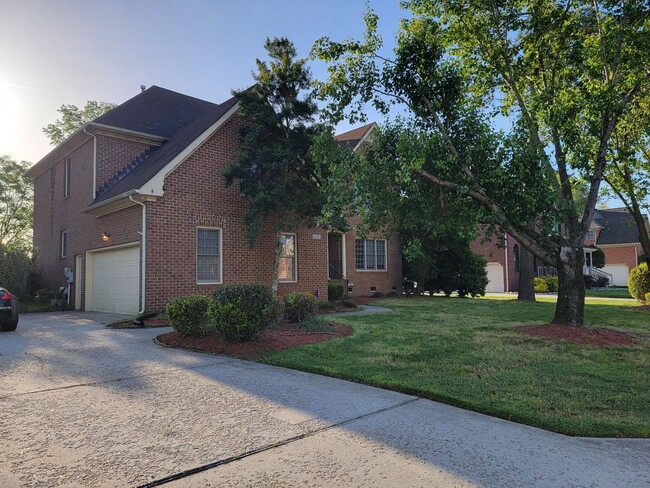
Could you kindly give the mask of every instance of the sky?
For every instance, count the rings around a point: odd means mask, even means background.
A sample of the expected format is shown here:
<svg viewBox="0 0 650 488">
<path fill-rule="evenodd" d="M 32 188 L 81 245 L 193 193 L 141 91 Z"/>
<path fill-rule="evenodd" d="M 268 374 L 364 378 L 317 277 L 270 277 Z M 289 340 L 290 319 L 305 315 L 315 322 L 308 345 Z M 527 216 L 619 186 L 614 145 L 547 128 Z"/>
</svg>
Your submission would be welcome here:
<svg viewBox="0 0 650 488">
<path fill-rule="evenodd" d="M 265 58 L 264 42 L 267 37 L 287 37 L 294 42 L 300 57 L 307 57 L 315 40 L 325 35 L 337 40 L 347 37 L 360 38 L 364 31 L 363 15 L 365 0 L 51 0 L 0 0 L 0 154 L 35 163 L 53 149 L 41 129 L 59 118 L 58 108 L 63 104 L 72 104 L 81 108 L 88 100 L 121 103 L 138 94 L 142 85 L 155 85 L 217 103 L 229 98 L 233 90 L 250 86 L 256 58 Z M 406 16 L 395 0 L 374 0 L 369 3 L 380 15 L 380 31 L 389 45 L 394 36 L 400 18 Z M 309 62 L 314 78 L 325 79 L 327 66 L 318 62 Z M 341 124 L 339 131 L 347 130 L 349 126 Z"/>
</svg>

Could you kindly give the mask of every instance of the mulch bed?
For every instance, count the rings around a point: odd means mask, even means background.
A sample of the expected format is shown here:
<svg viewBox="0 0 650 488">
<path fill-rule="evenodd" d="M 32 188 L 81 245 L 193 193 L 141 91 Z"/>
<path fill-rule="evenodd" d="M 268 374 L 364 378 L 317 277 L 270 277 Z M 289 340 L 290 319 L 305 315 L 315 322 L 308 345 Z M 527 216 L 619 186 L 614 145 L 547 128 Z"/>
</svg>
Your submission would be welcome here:
<svg viewBox="0 0 650 488">
<path fill-rule="evenodd" d="M 518 328 L 522 333 L 530 336 L 546 338 L 552 340 L 568 340 L 581 345 L 589 345 L 599 347 L 627 347 L 636 345 L 640 342 L 634 335 L 605 328 L 589 327 L 571 327 L 563 325 L 553 324 L 546 325 L 524 326 Z"/>
<path fill-rule="evenodd" d="M 213 334 L 201 337 L 185 337 L 173 332 L 162 334 L 156 337 L 157 341 L 166 346 L 193 350 L 215 354 L 222 354 L 245 359 L 257 359 L 268 353 L 294 347 L 316 343 L 350 335 L 352 331 L 351 327 L 339 324 L 328 324 L 328 330 L 324 331 L 313 332 L 297 328 L 293 325 L 284 323 L 276 329 L 267 329 L 255 341 L 245 342 L 226 342 L 220 334 Z"/>
<path fill-rule="evenodd" d="M 156 318 L 146 319 L 143 325 L 139 326 L 134 324 L 132 320 L 122 321 L 113 323 L 106 326 L 107 328 L 120 329 L 136 329 L 149 328 L 168 327 L 169 324 L 167 319 Z"/>
</svg>

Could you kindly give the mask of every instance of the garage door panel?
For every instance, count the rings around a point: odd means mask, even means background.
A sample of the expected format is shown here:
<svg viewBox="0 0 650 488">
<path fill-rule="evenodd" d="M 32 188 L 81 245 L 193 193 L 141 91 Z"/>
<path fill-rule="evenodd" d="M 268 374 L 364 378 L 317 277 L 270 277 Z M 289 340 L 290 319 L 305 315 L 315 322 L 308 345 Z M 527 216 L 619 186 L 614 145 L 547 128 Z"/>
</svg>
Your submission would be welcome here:
<svg viewBox="0 0 650 488">
<path fill-rule="evenodd" d="M 608 273 L 612 274 L 613 282 L 612 284 L 618 286 L 627 286 L 628 282 L 629 270 L 628 266 L 624 264 L 613 264 L 611 265 L 606 265 L 601 269 Z"/>
<path fill-rule="evenodd" d="M 93 310 L 98 311 L 131 314 L 137 313 L 139 306 L 139 247 L 134 247 L 94 253 L 93 288 Z"/>
<path fill-rule="evenodd" d="M 499 263 L 488 263 L 486 268 L 487 272 L 488 284 L 486 288 L 486 292 L 497 293 L 501 293 L 505 292 L 503 266 Z"/>
</svg>

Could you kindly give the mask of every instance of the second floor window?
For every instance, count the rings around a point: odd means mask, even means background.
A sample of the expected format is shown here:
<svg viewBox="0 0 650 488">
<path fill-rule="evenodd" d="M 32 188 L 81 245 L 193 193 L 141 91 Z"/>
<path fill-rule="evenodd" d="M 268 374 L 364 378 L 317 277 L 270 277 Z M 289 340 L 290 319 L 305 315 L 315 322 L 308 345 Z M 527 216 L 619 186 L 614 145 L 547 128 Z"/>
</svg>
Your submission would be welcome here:
<svg viewBox="0 0 650 488">
<path fill-rule="evenodd" d="M 593 230 L 589 230 L 587 233 L 587 239 L 593 241 L 595 236 L 595 234 Z"/>
<path fill-rule="evenodd" d="M 64 189 L 64 197 L 68 197 L 70 194 L 71 171 L 71 158 L 66 158 L 64 161 L 64 183 L 63 181 Z"/>
</svg>

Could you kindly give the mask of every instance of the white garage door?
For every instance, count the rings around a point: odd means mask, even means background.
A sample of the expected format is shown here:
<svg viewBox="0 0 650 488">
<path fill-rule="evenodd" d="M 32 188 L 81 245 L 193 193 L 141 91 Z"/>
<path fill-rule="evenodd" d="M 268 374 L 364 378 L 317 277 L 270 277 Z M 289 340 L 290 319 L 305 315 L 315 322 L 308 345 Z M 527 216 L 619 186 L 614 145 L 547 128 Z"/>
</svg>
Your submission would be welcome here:
<svg viewBox="0 0 650 488">
<path fill-rule="evenodd" d="M 614 264 L 612 265 L 605 265 L 602 270 L 613 275 L 613 285 L 622 286 L 627 286 L 628 282 L 629 270 L 627 265 L 623 264 Z"/>
<path fill-rule="evenodd" d="M 503 266 L 498 263 L 487 263 L 487 272 L 488 284 L 486 288 L 486 292 L 499 293 L 503 293 L 505 289 L 504 284 L 504 279 Z"/>
<path fill-rule="evenodd" d="M 93 271 L 92 310 L 97 311 L 130 314 L 136 314 L 139 309 L 139 246 L 94 253 L 93 262 Z"/>
</svg>

